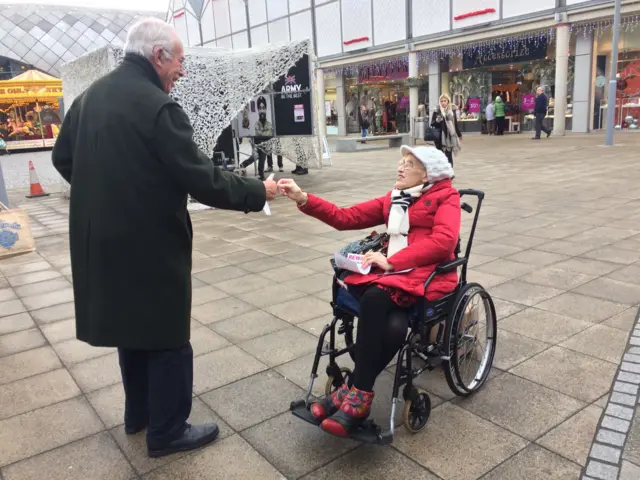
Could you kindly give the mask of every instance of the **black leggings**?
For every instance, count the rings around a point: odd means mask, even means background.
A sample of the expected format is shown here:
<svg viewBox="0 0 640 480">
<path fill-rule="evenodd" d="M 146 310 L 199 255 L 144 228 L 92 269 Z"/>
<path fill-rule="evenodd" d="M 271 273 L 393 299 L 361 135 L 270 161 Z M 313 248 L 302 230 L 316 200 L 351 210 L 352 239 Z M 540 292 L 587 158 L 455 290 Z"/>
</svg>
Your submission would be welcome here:
<svg viewBox="0 0 640 480">
<path fill-rule="evenodd" d="M 408 321 L 405 314 L 391 299 L 387 292 L 375 286 L 370 286 L 360 298 L 360 316 L 358 320 L 358 326 L 355 351 L 354 387 L 358 389 L 369 392 L 373 391 L 375 380 L 397 353 L 405 341 L 408 329 Z"/>
</svg>

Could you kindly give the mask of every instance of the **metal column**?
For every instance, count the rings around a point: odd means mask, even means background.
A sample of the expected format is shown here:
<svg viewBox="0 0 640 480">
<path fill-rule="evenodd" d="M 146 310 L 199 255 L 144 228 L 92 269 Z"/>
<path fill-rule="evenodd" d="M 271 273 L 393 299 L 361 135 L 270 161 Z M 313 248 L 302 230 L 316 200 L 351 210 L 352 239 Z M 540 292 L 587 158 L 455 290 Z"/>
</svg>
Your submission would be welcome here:
<svg viewBox="0 0 640 480">
<path fill-rule="evenodd" d="M 609 146 L 613 146 L 614 142 L 614 130 L 616 103 L 616 97 L 618 49 L 620 24 L 621 0 L 615 0 L 614 20 L 613 31 L 610 75 L 608 95 L 607 106 L 606 134 L 605 145 Z"/>
</svg>

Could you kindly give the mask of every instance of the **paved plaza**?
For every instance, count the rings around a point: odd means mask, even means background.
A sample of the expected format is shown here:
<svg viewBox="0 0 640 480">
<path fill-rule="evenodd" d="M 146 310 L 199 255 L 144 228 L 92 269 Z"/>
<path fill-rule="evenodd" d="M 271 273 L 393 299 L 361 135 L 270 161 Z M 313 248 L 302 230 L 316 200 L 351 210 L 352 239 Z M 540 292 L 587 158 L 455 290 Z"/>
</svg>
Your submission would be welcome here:
<svg viewBox="0 0 640 480">
<path fill-rule="evenodd" d="M 467 400 L 453 397 L 440 369 L 422 375 L 417 383 L 430 392 L 434 409 L 426 429 L 414 436 L 400 426 L 391 447 L 374 447 L 332 437 L 288 413 L 289 403 L 304 394 L 319 333 L 330 319 L 331 253 L 367 232 L 338 232 L 298 212 L 293 203 L 281 198 L 271 203 L 272 216 L 209 210 L 192 213 L 194 229 L 192 340 L 195 357 L 193 423 L 216 421 L 222 430 L 218 441 L 199 451 L 155 460 L 147 458 L 144 433 L 126 437 L 123 426 L 123 392 L 115 349 L 93 348 L 75 339 L 68 236 L 68 204 L 58 193 L 43 199 L 26 200 L 22 191 L 11 190 L 11 199 L 29 209 L 38 252 L 0 262 L 0 476 L 2 480 L 107 480 L 301 479 L 501 479 L 510 480 L 579 479 L 590 461 L 591 478 L 640 479 L 640 418 L 633 421 L 640 367 L 629 340 L 640 302 L 640 134 L 619 134 L 616 139 L 622 146 L 603 148 L 603 135 L 554 137 L 535 142 L 527 134 L 499 137 L 465 136 L 463 152 L 457 160 L 455 186 L 485 190 L 486 194 L 471 259 L 470 280 L 483 284 L 494 298 L 498 315 L 498 347 L 491 377 L 482 390 Z M 303 188 L 344 206 L 385 194 L 393 185 L 398 151 L 385 149 L 333 155 L 333 164 L 299 179 Z M 390 408 L 391 372 L 385 371 L 377 381 L 374 418 L 386 426 Z M 617 374 L 618 381 L 627 380 L 624 396 L 608 393 Z M 321 396 L 326 378 L 322 366 L 313 393 Z M 616 432 L 617 450 L 600 433 Z M 463 214 L 463 232 L 468 233 L 471 215 Z M 12 156 L 12 162 L 30 160 L 30 153 Z M 630 407 L 615 404 L 622 397 Z"/>
</svg>

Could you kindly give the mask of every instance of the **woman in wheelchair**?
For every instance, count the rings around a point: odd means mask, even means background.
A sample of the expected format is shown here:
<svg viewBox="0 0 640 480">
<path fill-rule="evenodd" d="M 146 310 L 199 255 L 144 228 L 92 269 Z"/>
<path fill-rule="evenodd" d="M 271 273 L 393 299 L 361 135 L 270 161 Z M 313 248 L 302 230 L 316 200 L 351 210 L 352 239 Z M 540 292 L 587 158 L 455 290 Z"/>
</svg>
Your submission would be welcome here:
<svg viewBox="0 0 640 480">
<path fill-rule="evenodd" d="M 374 395 L 373 388 L 376 379 L 402 347 L 407 335 L 408 323 L 405 315 L 398 315 L 398 310 L 409 307 L 423 295 L 431 302 L 451 292 L 456 288 L 458 278 L 455 270 L 436 277 L 425 291 L 424 282 L 440 263 L 453 260 L 460 230 L 460 195 L 451 182 L 454 172 L 445 155 L 435 148 L 422 146 L 413 148 L 404 145 L 400 150 L 402 157 L 397 168 L 397 177 L 393 190 L 381 197 L 346 208 L 341 208 L 321 198 L 305 192 L 292 180 L 280 180 L 279 185 L 282 194 L 295 201 L 301 211 L 339 230 L 359 230 L 386 224 L 389 240 L 386 257 L 382 252 L 370 252 L 365 255 L 362 267 L 372 266 L 370 272 L 365 275 L 354 273 L 347 276 L 344 282 L 360 301 L 360 309 L 354 359 L 353 385 L 345 384 L 323 400 L 311 405 L 311 413 L 320 422 L 321 429 L 338 436 L 347 436 L 369 416 Z"/>
</svg>

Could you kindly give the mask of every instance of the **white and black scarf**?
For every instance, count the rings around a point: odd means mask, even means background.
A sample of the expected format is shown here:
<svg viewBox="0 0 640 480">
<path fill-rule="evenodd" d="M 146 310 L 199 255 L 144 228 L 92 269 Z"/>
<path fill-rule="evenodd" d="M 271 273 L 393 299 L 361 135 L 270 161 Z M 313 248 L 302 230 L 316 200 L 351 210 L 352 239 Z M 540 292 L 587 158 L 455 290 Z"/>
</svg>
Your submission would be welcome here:
<svg viewBox="0 0 640 480">
<path fill-rule="evenodd" d="M 391 194 L 391 207 L 388 222 L 387 230 L 389 234 L 389 243 L 387 257 L 388 258 L 408 246 L 408 235 L 410 226 L 408 209 L 419 197 L 433 186 L 432 184 L 425 184 L 403 190 L 394 189 Z"/>
</svg>

